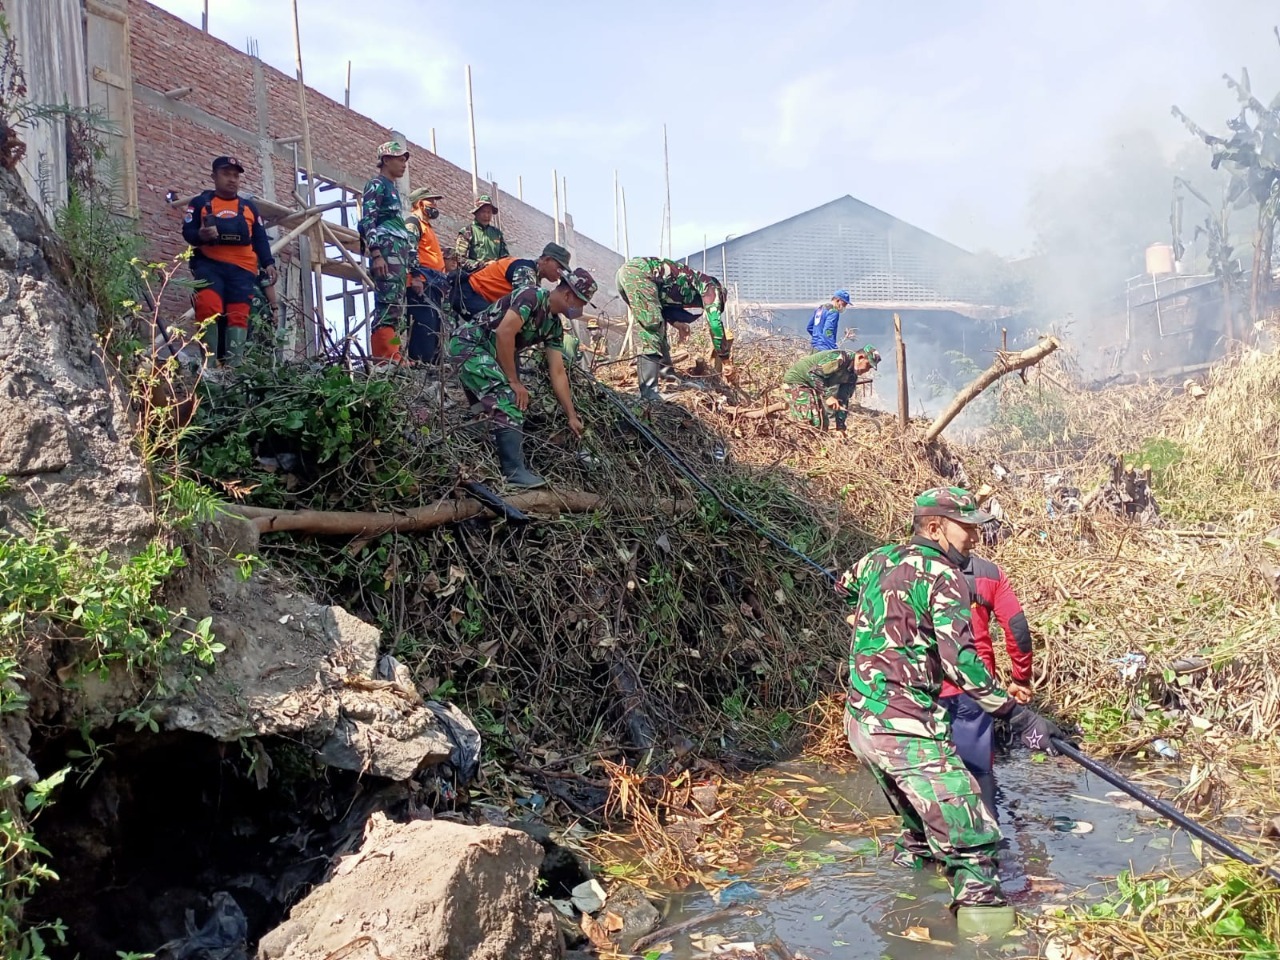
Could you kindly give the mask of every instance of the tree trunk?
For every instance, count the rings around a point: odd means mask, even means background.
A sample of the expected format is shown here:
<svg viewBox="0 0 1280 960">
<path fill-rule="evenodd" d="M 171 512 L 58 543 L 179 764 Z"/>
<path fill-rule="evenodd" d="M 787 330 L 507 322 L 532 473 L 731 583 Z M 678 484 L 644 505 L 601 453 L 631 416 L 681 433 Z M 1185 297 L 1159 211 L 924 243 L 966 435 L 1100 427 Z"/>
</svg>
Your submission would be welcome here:
<svg viewBox="0 0 1280 960">
<path fill-rule="evenodd" d="M 1006 374 L 1032 366 L 1059 348 L 1060 344 L 1055 337 L 1046 337 L 1037 345 L 1017 353 L 999 353 L 994 364 L 958 393 L 951 403 L 933 422 L 924 436 L 924 442 L 929 443 L 936 439 L 967 405 L 993 383 Z"/>
</svg>

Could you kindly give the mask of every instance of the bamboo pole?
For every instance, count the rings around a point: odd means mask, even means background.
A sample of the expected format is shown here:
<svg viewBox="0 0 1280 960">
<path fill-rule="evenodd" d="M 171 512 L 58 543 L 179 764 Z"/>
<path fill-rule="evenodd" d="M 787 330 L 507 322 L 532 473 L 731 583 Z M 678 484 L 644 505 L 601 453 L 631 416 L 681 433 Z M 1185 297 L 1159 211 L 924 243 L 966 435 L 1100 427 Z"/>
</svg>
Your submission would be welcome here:
<svg viewBox="0 0 1280 960">
<path fill-rule="evenodd" d="M 436 130 L 433 126 L 430 130 L 431 146 L 431 151 L 433 155 L 438 155 L 436 135 Z"/>
<path fill-rule="evenodd" d="M 270 248 L 273 256 L 282 250 L 300 234 L 312 228 L 321 217 L 320 213 L 313 213 L 288 232 L 271 243 Z"/>
<path fill-rule="evenodd" d="M 971 401 L 990 385 L 1004 375 L 1033 366 L 1059 348 L 1060 344 L 1055 337 L 1046 337 L 1037 345 L 1017 353 L 1000 352 L 994 364 L 958 393 L 951 403 L 933 422 L 923 438 L 926 443 L 936 439 L 964 408 Z"/>
<path fill-rule="evenodd" d="M 517 194 L 519 201 L 523 202 L 523 180 L 522 175 L 518 175 L 517 182 L 518 191 Z"/>
<path fill-rule="evenodd" d="M 477 147 L 472 86 L 471 65 L 467 64 L 466 69 L 466 86 L 470 136 L 471 166 L 473 190 L 473 200 L 479 196 Z"/>
<path fill-rule="evenodd" d="M 302 135 L 303 161 L 307 187 L 307 207 L 315 207 L 315 189 L 308 115 L 301 45 L 298 0 L 293 0 L 292 6 L 293 14 L 297 81 Z M 314 308 L 304 319 L 306 326 L 306 340 L 308 347 L 319 342 L 317 331 L 317 313 L 322 317 L 324 301 L 322 275 L 314 270 L 312 263 L 308 263 L 308 269 L 312 269 L 314 285 Z M 316 255 L 312 250 L 312 261 Z M 308 354 L 313 352 L 308 348 Z"/>
<path fill-rule="evenodd" d="M 620 186 L 620 193 L 622 224 L 623 242 L 623 254 L 625 259 L 630 259 L 629 248 L 629 233 L 627 217 L 625 193 L 625 186 Z"/>
<path fill-rule="evenodd" d="M 337 247 L 342 258 L 354 267 L 359 274 L 363 283 L 371 289 L 374 285 L 373 281 L 360 262 L 346 247 L 336 235 L 327 222 L 320 218 L 319 223 L 323 234 L 329 243 Z"/>
<path fill-rule="evenodd" d="M 553 168 L 554 219 L 554 240 L 557 244 L 561 242 L 560 218 L 560 191 L 558 171 Z"/>
<path fill-rule="evenodd" d="M 671 257 L 673 253 L 671 239 L 671 221 L 672 217 L 668 145 L 667 126 L 664 122 L 663 127 L 664 173 L 666 193 L 666 225 L 665 223 L 667 256 Z"/>
<path fill-rule="evenodd" d="M 898 413 L 900 426 L 905 429 L 909 422 L 909 389 L 907 377 L 906 354 L 906 348 L 902 333 L 901 319 L 898 314 L 894 312 L 893 317 L 895 337 L 895 352 L 898 381 Z"/>
</svg>

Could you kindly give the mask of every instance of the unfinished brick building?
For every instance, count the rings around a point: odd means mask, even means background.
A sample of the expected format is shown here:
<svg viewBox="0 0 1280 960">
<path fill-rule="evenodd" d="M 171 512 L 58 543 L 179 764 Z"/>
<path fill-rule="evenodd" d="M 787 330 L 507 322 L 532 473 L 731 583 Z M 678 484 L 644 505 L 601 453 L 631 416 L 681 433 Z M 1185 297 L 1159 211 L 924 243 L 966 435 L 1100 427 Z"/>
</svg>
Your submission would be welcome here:
<svg viewBox="0 0 1280 960">
<path fill-rule="evenodd" d="M 244 191 L 280 207 L 298 208 L 302 124 L 297 80 L 143 0 L 10 0 L 11 16 L 25 63 L 36 65 L 31 98 L 99 105 L 113 122 L 112 151 L 120 169 L 120 207 L 137 219 L 157 261 L 180 253 L 182 208 L 166 197 L 188 198 L 208 186 L 208 160 L 219 154 L 235 154 L 246 168 Z M 377 122 L 308 87 L 306 102 L 318 204 L 352 197 L 372 173 L 371 151 L 392 133 Z M 472 199 L 471 174 L 411 140 L 411 186 L 429 185 L 444 195 L 436 232 L 447 242 L 469 218 Z M 553 218 L 482 180 L 479 191 L 497 195 L 503 229 L 514 255 L 533 255 L 557 233 Z M 302 301 L 308 311 L 314 303 L 315 288 L 300 264 L 333 260 L 330 277 L 350 277 L 352 273 L 331 244 L 327 257 L 305 233 L 282 251 L 285 295 Z M 573 229 L 572 218 L 565 214 L 559 232 L 578 264 L 590 270 L 602 284 L 596 303 L 606 305 L 614 297 L 613 278 L 622 257 Z M 56 130 L 29 157 L 28 178 L 56 194 L 58 137 Z M 331 298 L 341 285 L 329 280 L 322 294 Z M 337 227 L 338 213 L 327 216 Z"/>
</svg>

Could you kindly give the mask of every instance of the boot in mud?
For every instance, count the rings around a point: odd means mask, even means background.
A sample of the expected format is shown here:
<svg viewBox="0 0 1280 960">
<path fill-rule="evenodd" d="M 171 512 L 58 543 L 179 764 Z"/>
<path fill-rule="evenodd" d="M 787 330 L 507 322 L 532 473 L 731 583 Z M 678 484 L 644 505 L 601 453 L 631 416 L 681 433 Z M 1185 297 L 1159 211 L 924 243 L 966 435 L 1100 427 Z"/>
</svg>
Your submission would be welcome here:
<svg viewBox="0 0 1280 960">
<path fill-rule="evenodd" d="M 523 453 L 523 435 L 519 430 L 509 427 L 493 429 L 493 439 L 498 455 L 503 475 L 512 487 L 531 489 L 547 486 L 547 481 L 526 468 Z"/>
<path fill-rule="evenodd" d="M 651 402 L 665 402 L 669 399 L 659 391 L 658 384 L 661 368 L 661 357 L 657 355 L 646 354 L 637 357 L 637 374 L 641 399 Z"/>
<path fill-rule="evenodd" d="M 966 938 L 982 935 L 992 938 L 1002 937 L 1014 928 L 1017 923 L 1016 913 L 1013 907 L 1009 905 L 973 906 L 963 905 L 958 907 L 956 914 L 958 934 Z"/>
</svg>

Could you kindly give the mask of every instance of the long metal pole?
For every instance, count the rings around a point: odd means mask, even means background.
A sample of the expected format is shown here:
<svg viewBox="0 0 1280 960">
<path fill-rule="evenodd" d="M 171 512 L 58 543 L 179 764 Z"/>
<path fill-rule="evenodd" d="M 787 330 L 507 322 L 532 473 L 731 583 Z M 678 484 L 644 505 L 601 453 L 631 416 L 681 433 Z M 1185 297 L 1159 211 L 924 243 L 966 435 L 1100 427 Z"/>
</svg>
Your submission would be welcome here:
<svg viewBox="0 0 1280 960">
<path fill-rule="evenodd" d="M 349 109 L 350 107 L 351 81 L 351 76 L 352 60 L 347 60 L 346 81 L 344 92 L 344 106 Z"/>
<path fill-rule="evenodd" d="M 518 189 L 518 199 L 523 203 L 523 180 L 522 175 L 518 175 L 517 183 Z"/>
<path fill-rule="evenodd" d="M 625 193 L 625 186 L 620 186 L 620 193 L 622 224 L 623 246 L 623 254 L 626 259 L 630 260 L 629 247 L 629 233 L 627 217 Z"/>
<path fill-rule="evenodd" d="M 430 130 L 431 144 L 431 151 L 433 155 L 438 155 L 436 136 L 436 130 L 433 126 Z"/>
<path fill-rule="evenodd" d="M 302 137 L 303 159 L 307 191 L 307 207 L 315 206 L 315 189 L 305 85 L 300 35 L 300 23 L 298 9 L 298 0 L 293 0 L 293 12 L 296 66 Z M 314 270 L 314 263 L 308 262 L 306 268 L 312 271 L 315 288 L 315 311 L 322 316 L 324 299 L 323 294 L 322 274 Z M 313 352 L 312 347 L 319 343 L 316 327 L 318 316 L 308 315 L 305 319 L 307 326 L 306 336 L 307 356 Z M 322 241 L 319 250 L 311 250 L 311 258 L 324 259 L 324 249 Z"/>
<path fill-rule="evenodd" d="M 560 183 L 557 169 L 553 169 L 554 217 L 554 239 L 556 243 L 561 243 L 560 214 Z"/>
<path fill-rule="evenodd" d="M 471 68 L 469 63 L 466 67 L 466 82 L 470 137 L 472 182 L 473 186 L 473 199 L 479 196 L 479 188 L 476 131 L 475 126 Z"/>
<path fill-rule="evenodd" d="M 1172 805 L 1152 795 L 1120 774 L 1086 755 L 1070 744 L 1058 738 L 1052 738 L 1052 744 L 1057 750 L 1088 770 L 1161 815 L 1184 830 L 1225 855 L 1250 865 L 1260 865 L 1260 861 L 1246 852 L 1224 837 L 1195 822 Z M 1263 867 L 1264 871 L 1273 879 L 1280 881 L 1280 872 L 1271 868 Z"/>
</svg>

